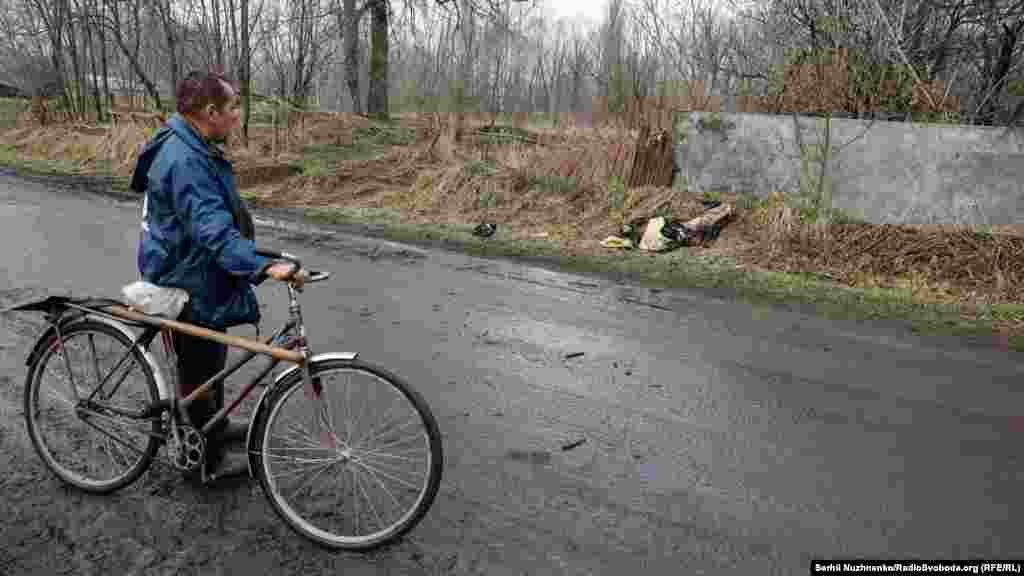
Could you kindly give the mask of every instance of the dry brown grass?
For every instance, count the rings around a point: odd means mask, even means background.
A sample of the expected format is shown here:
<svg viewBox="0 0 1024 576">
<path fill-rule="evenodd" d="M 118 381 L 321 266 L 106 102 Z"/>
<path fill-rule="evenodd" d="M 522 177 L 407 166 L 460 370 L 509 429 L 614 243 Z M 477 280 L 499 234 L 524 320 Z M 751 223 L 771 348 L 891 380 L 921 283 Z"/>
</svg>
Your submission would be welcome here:
<svg viewBox="0 0 1024 576">
<path fill-rule="evenodd" d="M 757 251 L 747 254 L 749 260 L 771 269 L 793 272 L 824 274 L 836 280 L 858 287 L 899 287 L 942 301 L 965 299 L 981 303 L 1014 303 L 1024 298 L 1024 236 L 982 232 L 962 226 L 937 226 L 881 225 L 841 220 L 829 222 L 801 222 L 795 210 L 780 197 L 776 196 L 765 202 L 749 220 L 753 224 L 752 233 L 760 240 Z"/>
</svg>

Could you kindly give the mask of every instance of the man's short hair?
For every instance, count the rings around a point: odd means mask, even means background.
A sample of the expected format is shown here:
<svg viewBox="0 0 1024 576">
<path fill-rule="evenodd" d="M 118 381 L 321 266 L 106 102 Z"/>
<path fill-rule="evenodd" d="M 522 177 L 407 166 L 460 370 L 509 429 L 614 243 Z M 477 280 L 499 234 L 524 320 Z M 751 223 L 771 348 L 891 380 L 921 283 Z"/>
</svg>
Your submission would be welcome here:
<svg viewBox="0 0 1024 576">
<path fill-rule="evenodd" d="M 191 71 L 178 84 L 176 88 L 176 111 L 182 114 L 192 114 L 203 110 L 211 103 L 218 109 L 223 109 L 230 101 L 234 84 L 221 74 L 213 72 L 204 74 L 197 71 Z"/>
</svg>

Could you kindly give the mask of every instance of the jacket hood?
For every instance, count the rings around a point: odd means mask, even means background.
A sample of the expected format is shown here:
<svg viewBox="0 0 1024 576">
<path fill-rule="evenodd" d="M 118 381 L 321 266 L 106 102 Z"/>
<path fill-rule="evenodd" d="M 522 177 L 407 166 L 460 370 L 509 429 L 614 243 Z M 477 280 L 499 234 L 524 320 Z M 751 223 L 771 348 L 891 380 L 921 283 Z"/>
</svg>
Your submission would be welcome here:
<svg viewBox="0 0 1024 576">
<path fill-rule="evenodd" d="M 191 126 L 188 121 L 179 114 L 175 112 L 144 147 L 138 158 L 130 183 L 130 188 L 141 195 L 145 192 L 149 170 L 161 147 L 171 136 L 176 136 L 184 143 L 197 152 L 205 156 L 211 156 L 223 158 L 223 153 L 218 147 L 209 145 L 201 138 Z"/>
<path fill-rule="evenodd" d="M 166 123 L 144 147 L 137 160 L 130 182 L 130 189 L 141 195 L 145 192 L 147 181 L 147 176 L 154 160 L 162 145 L 175 133 Z"/>
<path fill-rule="evenodd" d="M 171 130 L 186 144 L 191 148 L 200 153 L 207 156 L 211 151 L 211 147 L 203 140 L 186 119 L 179 114 L 175 113 L 172 117 L 168 119 L 166 126 Z"/>
</svg>

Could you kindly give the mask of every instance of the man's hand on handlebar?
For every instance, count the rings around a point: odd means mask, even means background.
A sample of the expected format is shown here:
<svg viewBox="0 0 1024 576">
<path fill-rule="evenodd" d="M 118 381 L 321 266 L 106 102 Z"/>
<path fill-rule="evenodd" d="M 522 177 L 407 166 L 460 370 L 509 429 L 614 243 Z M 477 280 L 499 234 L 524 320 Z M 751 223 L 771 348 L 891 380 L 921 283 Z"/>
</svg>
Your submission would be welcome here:
<svg viewBox="0 0 1024 576">
<path fill-rule="evenodd" d="M 305 276 L 294 264 L 287 262 L 279 262 L 270 266 L 267 270 L 266 274 L 278 281 L 290 282 L 296 289 L 301 289 L 305 280 Z"/>
</svg>

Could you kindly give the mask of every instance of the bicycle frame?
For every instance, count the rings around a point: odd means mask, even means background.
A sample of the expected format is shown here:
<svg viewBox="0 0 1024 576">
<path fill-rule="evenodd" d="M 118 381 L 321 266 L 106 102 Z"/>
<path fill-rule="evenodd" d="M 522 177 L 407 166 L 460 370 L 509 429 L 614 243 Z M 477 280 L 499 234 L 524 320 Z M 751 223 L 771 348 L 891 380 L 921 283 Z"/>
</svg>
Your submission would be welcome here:
<svg viewBox="0 0 1024 576">
<path fill-rule="evenodd" d="M 108 312 L 98 308 L 69 303 L 67 307 L 113 320 L 126 320 L 147 326 L 116 364 L 89 394 L 85 401 L 89 403 L 131 355 L 132 349 L 139 344 L 147 350 L 158 333 L 165 330 L 176 331 L 219 342 L 226 345 L 247 350 L 246 354 L 210 378 L 187 396 L 179 399 L 175 389 L 169 400 L 161 401 L 140 412 L 133 412 L 103 405 L 103 410 L 128 418 L 142 420 L 158 416 L 165 410 L 176 411 L 178 416 L 188 422 L 187 409 L 192 403 L 216 386 L 223 387 L 227 378 L 258 355 L 270 356 L 270 360 L 259 374 L 248 383 L 232 401 L 223 407 L 199 429 L 204 437 L 240 405 L 270 372 L 283 360 L 298 364 L 308 373 L 308 363 L 305 359 L 313 357 L 306 342 L 305 329 L 295 288 L 288 284 L 290 302 L 289 307 L 290 319 L 269 337 L 262 341 L 228 335 L 190 324 L 142 314 L 119 305 L 107 305 Z M 108 394 L 113 394 L 127 376 L 126 372 Z M 63 343 L 58 324 L 57 337 L 63 353 Z M 72 372 L 68 369 L 73 389 L 77 390 Z M 298 335 L 286 338 L 298 327 Z M 69 360 L 64 353 L 65 363 Z"/>
</svg>

